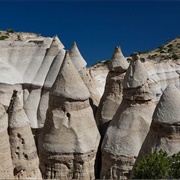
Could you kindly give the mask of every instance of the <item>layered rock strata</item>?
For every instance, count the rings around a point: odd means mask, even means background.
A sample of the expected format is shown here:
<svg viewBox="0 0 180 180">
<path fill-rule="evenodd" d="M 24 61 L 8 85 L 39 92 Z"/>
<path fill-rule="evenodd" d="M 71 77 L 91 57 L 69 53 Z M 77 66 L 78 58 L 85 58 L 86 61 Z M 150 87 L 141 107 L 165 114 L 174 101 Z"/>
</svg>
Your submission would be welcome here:
<svg viewBox="0 0 180 180">
<path fill-rule="evenodd" d="M 74 43 L 71 48 L 69 52 L 70 57 L 74 65 L 83 81 L 88 89 L 90 93 L 90 103 L 95 115 L 97 108 L 99 104 L 100 99 L 100 95 L 96 88 L 93 77 L 90 73 L 90 72 L 86 67 L 87 63 L 86 62 L 79 51 L 79 50 L 75 42 Z"/>
<path fill-rule="evenodd" d="M 40 167 L 42 174 L 43 178 L 48 179 L 94 179 L 94 164 L 96 153 L 98 147 L 100 136 L 98 131 L 96 125 L 93 115 L 92 109 L 89 104 L 89 97 L 90 95 L 88 90 L 72 63 L 68 52 L 67 52 L 58 75 L 54 83 L 50 92 L 49 103 L 45 124 L 39 139 L 39 143 Z"/>
<path fill-rule="evenodd" d="M 124 78 L 123 88 L 123 98 L 122 102 L 112 120 L 108 128 L 103 141 L 101 149 L 102 151 L 102 156 L 101 179 L 128 179 L 136 159 L 138 155 L 144 140 L 149 130 L 150 124 L 152 119 L 152 115 L 155 107 L 154 103 L 152 101 L 152 95 L 150 91 L 147 83 L 148 75 L 144 67 L 136 53 L 134 53 L 132 57 L 133 59 L 128 69 Z"/>
<path fill-rule="evenodd" d="M 180 105 L 180 91 L 172 84 L 167 86 L 167 87 L 163 93 L 157 105 L 153 115 L 153 118 L 149 133 L 148 134 L 145 140 L 139 155 L 139 159 L 143 156 L 149 153 L 154 151 L 158 151 L 161 149 L 167 152 L 169 156 L 179 152 L 180 150 L 180 110 L 179 112 L 178 108 Z"/>
<path fill-rule="evenodd" d="M 121 50 L 119 46 L 117 46 L 116 48 L 115 46 L 114 52 L 109 63 L 109 72 L 106 79 L 106 83 L 104 93 L 102 97 L 99 105 L 98 110 L 96 114 L 96 121 L 102 136 L 104 136 L 105 133 L 110 121 L 111 121 L 122 100 L 122 95 L 123 87 L 122 85 L 124 77 L 124 73 L 125 73 L 128 67 L 128 63 L 123 55 Z"/>
<path fill-rule="evenodd" d="M 0 102 L 0 178 L 3 179 L 13 179 L 13 166 L 11 156 L 10 146 L 8 132 L 7 133 L 8 123 L 8 116 L 2 104 Z"/>
<path fill-rule="evenodd" d="M 8 110 L 8 114 L 9 118 L 8 122 L 9 124 L 9 138 L 11 150 L 11 155 L 13 163 L 14 171 L 13 169 L 15 179 L 27 179 L 25 178 L 41 179 L 41 174 L 39 168 L 39 159 L 37 155 L 37 152 L 32 132 L 30 126 L 29 121 L 25 113 L 17 95 L 17 91 L 14 91 Z"/>
</svg>

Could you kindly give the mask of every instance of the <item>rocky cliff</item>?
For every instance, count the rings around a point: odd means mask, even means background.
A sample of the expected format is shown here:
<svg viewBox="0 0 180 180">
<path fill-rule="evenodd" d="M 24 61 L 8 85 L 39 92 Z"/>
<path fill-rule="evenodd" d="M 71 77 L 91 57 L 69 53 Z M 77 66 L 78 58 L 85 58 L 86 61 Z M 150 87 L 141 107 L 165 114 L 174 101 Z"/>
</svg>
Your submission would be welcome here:
<svg viewBox="0 0 180 180">
<path fill-rule="evenodd" d="M 16 33 L 12 31 L 0 31 L 0 135 L 0 160 L 0 177 L 13 179 L 30 178 L 61 179 L 91 179 L 96 178 L 109 179 L 123 179 L 130 178 L 135 161 L 148 152 L 162 148 L 170 154 L 180 151 L 179 146 L 179 113 L 178 109 L 180 96 L 179 90 L 180 70 L 179 52 L 180 37 L 155 50 L 139 54 L 134 52 L 130 58 L 124 58 L 120 48 L 116 47 L 111 60 L 101 62 L 87 69 L 86 63 L 75 42 L 69 52 L 65 48 L 57 36 L 51 38 L 31 33 Z M 102 132 L 102 127 L 107 123 L 111 122 Z M 98 126 L 102 136 L 101 142 Z"/>
</svg>

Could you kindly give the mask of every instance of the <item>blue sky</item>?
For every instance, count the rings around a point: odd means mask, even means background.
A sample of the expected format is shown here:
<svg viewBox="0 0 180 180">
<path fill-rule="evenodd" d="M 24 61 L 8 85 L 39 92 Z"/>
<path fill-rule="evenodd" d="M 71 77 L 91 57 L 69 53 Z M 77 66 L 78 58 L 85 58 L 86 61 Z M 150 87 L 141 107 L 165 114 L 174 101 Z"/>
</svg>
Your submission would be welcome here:
<svg viewBox="0 0 180 180">
<path fill-rule="evenodd" d="M 50 1 L 36 0 L 32 1 L 28 0 L 20 1 L 15 0 L 13 1 L 4 1 L 0 0 L 0 29 L 5 30 L 9 28 L 19 31 L 32 32 L 52 37 L 53 35 L 57 34 L 62 42 L 65 46 L 65 49 L 69 49 L 74 41 L 76 41 L 80 51 L 87 62 L 89 66 L 98 61 L 111 58 L 115 46 L 120 45 L 125 56 L 129 56 L 132 52 L 150 50 L 155 48 L 179 36 L 180 36 L 180 1 L 133 1 L 103 1 L 101 0 L 97 1 L 93 0 L 89 1 L 77 1 L 73 0 L 63 1 Z"/>
</svg>

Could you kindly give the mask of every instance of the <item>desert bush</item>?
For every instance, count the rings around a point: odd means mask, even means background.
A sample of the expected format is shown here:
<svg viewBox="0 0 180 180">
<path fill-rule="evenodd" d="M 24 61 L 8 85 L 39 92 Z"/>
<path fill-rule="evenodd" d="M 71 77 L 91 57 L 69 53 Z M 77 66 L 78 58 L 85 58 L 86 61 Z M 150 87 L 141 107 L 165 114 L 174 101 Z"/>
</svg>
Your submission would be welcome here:
<svg viewBox="0 0 180 180">
<path fill-rule="evenodd" d="M 9 33 L 14 33 L 14 30 L 12 29 L 7 29 L 6 32 Z"/>
<path fill-rule="evenodd" d="M 158 152 L 156 151 L 149 154 L 141 159 L 135 166 L 134 171 L 134 175 L 133 179 L 171 179 L 176 178 L 176 179 L 180 178 L 180 152 L 172 156 L 168 156 L 168 155 L 165 151 L 161 150 Z"/>
<path fill-rule="evenodd" d="M 8 38 L 8 36 L 2 35 L 1 37 L 0 35 L 0 40 L 4 40 Z"/>
</svg>

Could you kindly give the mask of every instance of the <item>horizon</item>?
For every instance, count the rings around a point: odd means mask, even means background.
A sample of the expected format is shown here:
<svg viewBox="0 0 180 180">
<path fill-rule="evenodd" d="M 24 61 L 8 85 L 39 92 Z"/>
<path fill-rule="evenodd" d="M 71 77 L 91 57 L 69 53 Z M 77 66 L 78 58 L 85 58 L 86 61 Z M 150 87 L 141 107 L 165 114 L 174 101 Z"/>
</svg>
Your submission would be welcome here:
<svg viewBox="0 0 180 180">
<path fill-rule="evenodd" d="M 99 61 L 110 59 L 116 46 L 120 46 L 125 57 L 128 57 L 132 52 L 152 50 L 166 43 L 166 42 L 174 39 L 180 35 L 180 26 L 179 22 L 180 14 L 180 2 L 178 1 L 130 1 L 101 1 L 103 0 L 95 1 L 94 0 L 88 1 L 56 1 L 30 0 L 22 1 L 12 0 L 10 1 L 0 1 L 1 6 L 0 19 L 1 25 L 0 29 L 4 30 L 8 29 L 12 29 L 16 32 L 30 32 L 40 34 L 46 37 L 52 37 L 57 34 L 59 38 L 64 45 L 66 50 L 70 49 L 75 40 L 79 49 L 79 50 L 89 66 Z"/>
</svg>

